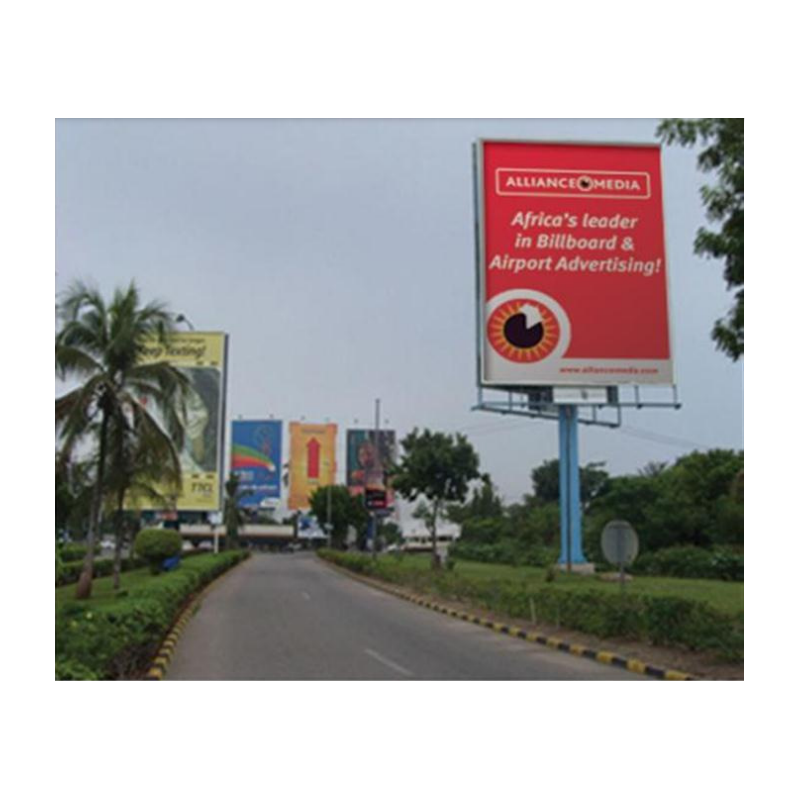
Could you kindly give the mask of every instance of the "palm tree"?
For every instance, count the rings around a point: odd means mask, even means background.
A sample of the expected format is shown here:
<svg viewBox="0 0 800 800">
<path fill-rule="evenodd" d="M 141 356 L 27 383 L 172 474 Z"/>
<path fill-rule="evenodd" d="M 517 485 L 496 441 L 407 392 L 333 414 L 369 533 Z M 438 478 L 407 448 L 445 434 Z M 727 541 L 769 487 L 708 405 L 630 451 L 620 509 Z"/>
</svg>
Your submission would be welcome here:
<svg viewBox="0 0 800 800">
<path fill-rule="evenodd" d="M 179 455 L 174 443 L 159 427 L 142 424 L 141 420 L 114 417 L 109 427 L 108 438 L 109 462 L 106 468 L 108 495 L 108 505 L 113 514 L 114 545 L 113 588 L 119 589 L 125 521 L 125 499 L 132 493 L 137 496 L 159 501 L 166 507 L 171 502 L 156 487 L 162 487 L 177 493 L 180 487 L 181 469 Z"/>
<path fill-rule="evenodd" d="M 239 545 L 239 539 L 238 535 L 240 526 L 246 522 L 246 515 L 238 505 L 242 499 L 253 494 L 253 490 L 239 490 L 240 477 L 237 473 L 232 472 L 225 484 L 225 496 L 223 520 L 226 530 L 225 550 L 237 549 Z"/>
<path fill-rule="evenodd" d="M 132 281 L 127 290 L 116 290 L 109 305 L 98 291 L 78 281 L 67 292 L 58 309 L 63 325 L 56 337 L 56 370 L 61 379 L 76 378 L 84 382 L 55 401 L 56 423 L 61 439 L 61 458 L 68 458 L 77 443 L 93 430 L 97 431 L 96 473 L 87 538 L 87 554 L 76 591 L 76 598 L 85 599 L 91 595 L 95 543 L 99 526 L 107 466 L 112 461 L 120 462 L 125 458 L 119 451 L 114 458 L 109 451 L 111 430 L 122 430 L 128 425 L 149 441 L 159 441 L 164 448 L 168 439 L 178 448 L 182 446 L 186 399 L 190 382 L 180 371 L 165 362 L 139 364 L 146 344 L 156 338 L 163 341 L 174 329 L 174 318 L 162 303 L 154 302 L 141 307 L 138 289 Z M 163 420 L 163 429 L 147 409 L 157 407 Z M 113 447 L 120 447 L 125 437 L 116 435 Z"/>
</svg>

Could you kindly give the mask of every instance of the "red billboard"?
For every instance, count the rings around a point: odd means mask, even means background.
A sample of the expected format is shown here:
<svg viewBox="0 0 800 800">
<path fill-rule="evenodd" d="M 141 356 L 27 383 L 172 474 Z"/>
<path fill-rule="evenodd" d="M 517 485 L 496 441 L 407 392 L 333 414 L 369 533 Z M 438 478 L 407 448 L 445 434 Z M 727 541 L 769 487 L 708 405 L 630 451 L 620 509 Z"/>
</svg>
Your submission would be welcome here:
<svg viewBox="0 0 800 800">
<path fill-rule="evenodd" d="M 570 385 L 669 384 L 673 382 L 659 145 L 577 144 L 481 140 L 476 147 L 476 183 L 478 220 L 479 350 L 479 384 L 486 386 L 506 387 Z"/>
</svg>

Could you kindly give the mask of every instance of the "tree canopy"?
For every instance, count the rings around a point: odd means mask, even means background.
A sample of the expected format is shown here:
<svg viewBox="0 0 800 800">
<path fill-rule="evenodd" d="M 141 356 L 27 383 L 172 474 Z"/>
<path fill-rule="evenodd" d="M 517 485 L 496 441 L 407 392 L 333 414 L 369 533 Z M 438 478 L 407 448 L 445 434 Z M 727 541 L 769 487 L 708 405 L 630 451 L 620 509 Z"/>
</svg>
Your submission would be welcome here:
<svg viewBox="0 0 800 800">
<path fill-rule="evenodd" d="M 416 428 L 401 441 L 403 454 L 399 464 L 392 471 L 392 485 L 397 492 L 411 501 L 424 496 L 431 504 L 431 530 L 433 546 L 433 565 L 439 566 L 437 549 L 436 526 L 442 506 L 447 503 L 463 503 L 467 496 L 470 482 L 480 477 L 478 454 L 463 434 L 451 435 L 426 429 L 420 433 Z"/>
<path fill-rule="evenodd" d="M 97 442 L 92 503 L 87 535 L 87 557 L 76 591 L 77 598 L 88 598 L 91 593 L 95 539 L 97 535 L 104 496 L 112 488 L 123 493 L 136 481 L 131 471 L 134 460 L 145 473 L 158 464 L 170 466 L 169 472 L 176 483 L 180 472 L 176 449 L 182 444 L 186 399 L 190 390 L 189 381 L 180 371 L 166 363 L 142 364 L 141 357 L 148 342 L 155 338 L 164 339 L 174 328 L 174 318 L 163 304 L 155 302 L 143 305 L 135 284 L 116 290 L 109 304 L 96 289 L 79 282 L 71 286 L 59 305 L 61 327 L 55 339 L 56 372 L 59 377 L 79 379 L 79 386 L 55 400 L 56 430 L 60 447 L 57 468 L 70 458 L 77 443 L 88 437 Z M 159 422 L 149 411 L 150 407 L 157 408 L 163 421 Z"/>
<path fill-rule="evenodd" d="M 348 487 L 341 485 L 326 487 L 320 487 L 313 492 L 310 497 L 310 509 L 321 525 L 326 525 L 330 515 L 331 531 L 331 542 L 333 546 L 339 548 L 343 547 L 346 541 L 348 527 L 352 525 L 360 534 L 366 526 L 368 514 L 364 506 L 363 498 L 359 496 L 352 496 Z"/>
<path fill-rule="evenodd" d="M 728 288 L 736 290 L 733 304 L 726 317 L 717 320 L 712 331 L 712 338 L 720 349 L 735 361 L 743 355 L 744 347 L 744 118 L 701 118 L 697 119 L 666 119 L 658 126 L 657 135 L 668 144 L 677 143 L 684 146 L 692 146 L 700 142 L 704 147 L 698 157 L 698 167 L 701 171 L 715 174 L 717 184 L 702 186 L 701 195 L 709 221 L 720 224 L 717 230 L 700 228 L 695 238 L 694 247 L 696 253 L 724 260 L 724 275 Z"/>
</svg>

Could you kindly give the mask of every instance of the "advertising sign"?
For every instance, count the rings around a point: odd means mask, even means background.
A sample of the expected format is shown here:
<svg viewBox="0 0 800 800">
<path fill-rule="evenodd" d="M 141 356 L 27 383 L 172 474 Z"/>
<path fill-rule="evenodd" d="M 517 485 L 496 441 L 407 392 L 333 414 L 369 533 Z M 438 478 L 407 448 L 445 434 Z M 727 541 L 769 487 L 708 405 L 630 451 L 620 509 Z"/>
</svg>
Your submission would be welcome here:
<svg viewBox="0 0 800 800">
<path fill-rule="evenodd" d="M 316 425 L 299 422 L 290 422 L 290 466 L 288 507 L 292 510 L 307 510 L 310 506 L 309 497 L 318 487 L 335 484 L 336 468 L 336 442 L 337 424 Z"/>
<path fill-rule="evenodd" d="M 223 333 L 181 332 L 171 334 L 166 344 L 154 340 L 145 350 L 140 363 L 147 364 L 165 361 L 181 370 L 189 379 L 192 389 L 187 400 L 184 428 L 184 445 L 179 455 L 182 471 L 182 488 L 179 494 L 170 496 L 166 489 L 161 492 L 165 499 L 161 500 L 139 495 L 131 499 L 130 506 L 140 510 L 155 510 L 169 507 L 189 511 L 215 511 L 220 510 L 226 374 L 227 335 Z M 159 424 L 163 423 L 157 408 L 147 408 Z M 147 404 L 147 398 L 141 398 L 140 402 Z"/>
<path fill-rule="evenodd" d="M 476 192 L 478 223 L 478 275 L 479 385 L 501 387 L 577 385 L 668 384 L 674 382 L 670 340 L 659 146 L 482 141 L 476 145 Z"/>
<path fill-rule="evenodd" d="M 267 501 L 280 498 L 281 484 L 281 444 L 282 422 L 273 420 L 255 421 L 236 420 L 232 424 L 231 471 L 236 473 L 240 478 L 239 489 L 252 492 L 240 500 L 240 506 L 255 508 L 265 505 Z"/>
<path fill-rule="evenodd" d="M 384 488 L 384 470 L 395 462 L 396 442 L 395 432 L 391 430 L 378 430 L 378 446 L 376 454 L 374 430 L 350 429 L 347 433 L 347 485 L 352 495 L 360 495 L 364 493 L 365 487 Z M 388 504 L 393 505 L 394 498 L 391 489 L 388 493 Z"/>
</svg>

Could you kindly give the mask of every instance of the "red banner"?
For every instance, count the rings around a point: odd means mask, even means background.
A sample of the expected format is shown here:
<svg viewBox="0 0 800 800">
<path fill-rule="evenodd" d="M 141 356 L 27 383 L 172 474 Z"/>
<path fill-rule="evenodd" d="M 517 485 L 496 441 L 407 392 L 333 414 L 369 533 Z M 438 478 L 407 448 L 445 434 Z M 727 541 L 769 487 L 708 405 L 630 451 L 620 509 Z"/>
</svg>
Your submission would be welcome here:
<svg viewBox="0 0 800 800">
<path fill-rule="evenodd" d="M 478 145 L 477 160 L 480 235 L 479 250 L 481 384 L 494 386 L 672 383 L 660 154 L 658 146 L 481 141 Z"/>
</svg>

